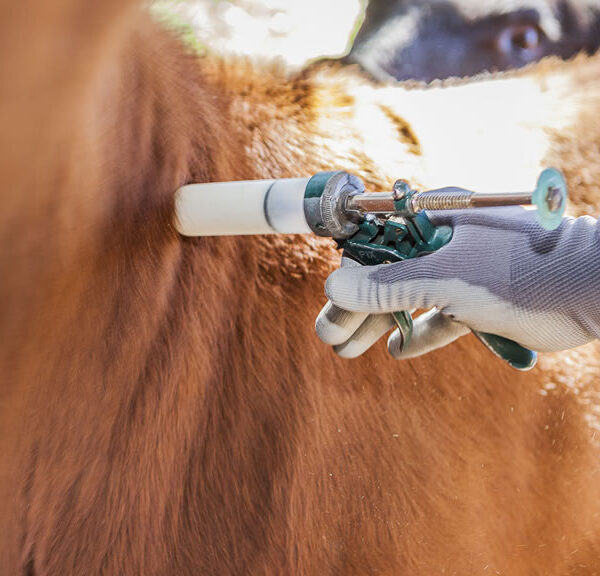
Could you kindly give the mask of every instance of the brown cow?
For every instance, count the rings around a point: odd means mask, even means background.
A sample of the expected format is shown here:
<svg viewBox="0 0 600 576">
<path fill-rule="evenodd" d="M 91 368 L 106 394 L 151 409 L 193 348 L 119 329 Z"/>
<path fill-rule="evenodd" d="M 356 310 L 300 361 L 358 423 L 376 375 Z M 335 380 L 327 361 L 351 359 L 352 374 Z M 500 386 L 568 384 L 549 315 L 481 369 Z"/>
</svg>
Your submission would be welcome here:
<svg viewBox="0 0 600 576">
<path fill-rule="evenodd" d="M 565 167 L 580 204 L 594 204 L 600 127 L 595 114 L 600 97 L 599 60 L 549 65 L 506 79 L 425 92 L 375 87 L 349 72 L 319 69 L 289 80 L 276 72 L 198 59 L 125 0 L 99 2 L 24 0 L 6 6 L 1 24 L 0 172 L 3 176 L 0 266 L 0 573 L 9 575 L 180 574 L 594 574 L 600 572 L 600 464 L 597 441 L 598 365 L 594 347 L 546 358 L 543 368 L 524 375 L 507 368 L 470 337 L 425 358 L 396 363 L 380 346 L 358 361 L 341 361 L 313 335 L 313 321 L 323 301 L 323 280 L 339 259 L 328 242 L 307 237 L 183 240 L 171 228 L 173 193 L 184 182 L 304 175 L 333 165 L 361 172 L 374 186 L 401 174 L 424 184 L 453 174 L 459 158 L 463 172 L 501 184 L 518 176 L 488 169 L 495 163 L 533 174 L 543 160 Z M 500 133 L 516 148 L 496 145 Z"/>
</svg>

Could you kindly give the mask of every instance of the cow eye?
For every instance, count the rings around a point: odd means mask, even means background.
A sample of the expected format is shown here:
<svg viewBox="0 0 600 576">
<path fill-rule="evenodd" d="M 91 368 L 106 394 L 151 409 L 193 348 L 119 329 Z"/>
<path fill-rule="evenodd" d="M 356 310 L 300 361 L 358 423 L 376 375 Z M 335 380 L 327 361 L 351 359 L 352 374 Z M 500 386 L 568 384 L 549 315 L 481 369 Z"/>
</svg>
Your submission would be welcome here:
<svg viewBox="0 0 600 576">
<path fill-rule="evenodd" d="M 497 48 L 504 56 L 515 56 L 525 61 L 538 59 L 544 39 L 544 34 L 542 30 L 534 24 L 516 24 L 503 29 L 499 35 L 497 41 Z"/>
</svg>

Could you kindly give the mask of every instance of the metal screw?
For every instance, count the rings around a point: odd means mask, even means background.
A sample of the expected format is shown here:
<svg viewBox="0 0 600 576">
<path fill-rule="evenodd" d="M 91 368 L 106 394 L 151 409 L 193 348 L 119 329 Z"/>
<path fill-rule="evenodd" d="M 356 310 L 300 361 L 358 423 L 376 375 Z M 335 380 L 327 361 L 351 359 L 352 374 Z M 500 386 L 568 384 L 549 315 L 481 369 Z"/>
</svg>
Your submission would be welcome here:
<svg viewBox="0 0 600 576">
<path fill-rule="evenodd" d="M 548 208 L 551 212 L 555 212 L 561 208 L 563 203 L 563 197 L 561 191 L 558 187 L 549 186 L 546 195 L 545 200 L 547 204 Z"/>
<path fill-rule="evenodd" d="M 409 183 L 406 180 L 400 179 L 394 183 L 393 189 L 393 193 L 392 191 L 394 201 L 402 200 L 411 190 Z"/>
</svg>

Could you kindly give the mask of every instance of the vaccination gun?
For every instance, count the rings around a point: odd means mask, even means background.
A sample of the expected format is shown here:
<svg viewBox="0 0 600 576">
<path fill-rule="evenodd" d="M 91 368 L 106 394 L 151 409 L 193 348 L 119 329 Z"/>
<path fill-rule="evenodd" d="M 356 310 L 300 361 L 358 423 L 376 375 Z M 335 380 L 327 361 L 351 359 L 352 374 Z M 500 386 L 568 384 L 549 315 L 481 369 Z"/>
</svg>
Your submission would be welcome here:
<svg viewBox="0 0 600 576">
<path fill-rule="evenodd" d="M 431 254 L 450 242 L 453 232 L 449 226 L 434 226 L 427 215 L 426 210 L 458 210 L 517 205 L 536 207 L 539 224 L 549 231 L 560 225 L 567 203 L 567 188 L 562 173 L 550 167 L 540 174 L 535 191 L 523 193 L 478 193 L 459 188 L 451 187 L 428 191 L 416 191 L 404 180 L 397 180 L 391 192 L 367 193 L 360 178 L 346 172 L 322 172 L 308 178 L 193 184 L 180 188 L 175 195 L 175 227 L 183 236 L 231 236 L 265 234 L 301 234 L 310 233 L 335 239 L 344 256 L 366 266 L 394 263 Z M 497 335 L 473 332 L 488 349 L 518 370 L 530 370 L 537 362 L 537 354 L 512 341 Z M 412 333 L 413 321 L 410 311 L 397 311 L 393 316 L 402 336 L 404 349 L 408 346 Z"/>
</svg>

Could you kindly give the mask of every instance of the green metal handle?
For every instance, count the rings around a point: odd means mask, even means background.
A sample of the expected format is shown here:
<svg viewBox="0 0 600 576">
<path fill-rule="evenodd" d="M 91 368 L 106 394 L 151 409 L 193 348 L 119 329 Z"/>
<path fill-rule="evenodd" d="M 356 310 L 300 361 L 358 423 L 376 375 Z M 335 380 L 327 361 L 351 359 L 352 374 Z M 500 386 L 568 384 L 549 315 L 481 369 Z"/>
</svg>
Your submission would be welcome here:
<svg viewBox="0 0 600 576">
<path fill-rule="evenodd" d="M 410 312 L 406 311 L 401 311 L 392 313 L 392 316 L 402 337 L 402 349 L 404 350 L 410 343 L 412 337 L 413 329 L 413 320 Z"/>
<path fill-rule="evenodd" d="M 513 341 L 497 335 L 473 331 L 474 335 L 491 351 L 497 356 L 505 361 L 512 367 L 520 371 L 527 371 L 533 368 L 537 362 L 537 353 L 526 348 Z"/>
</svg>

